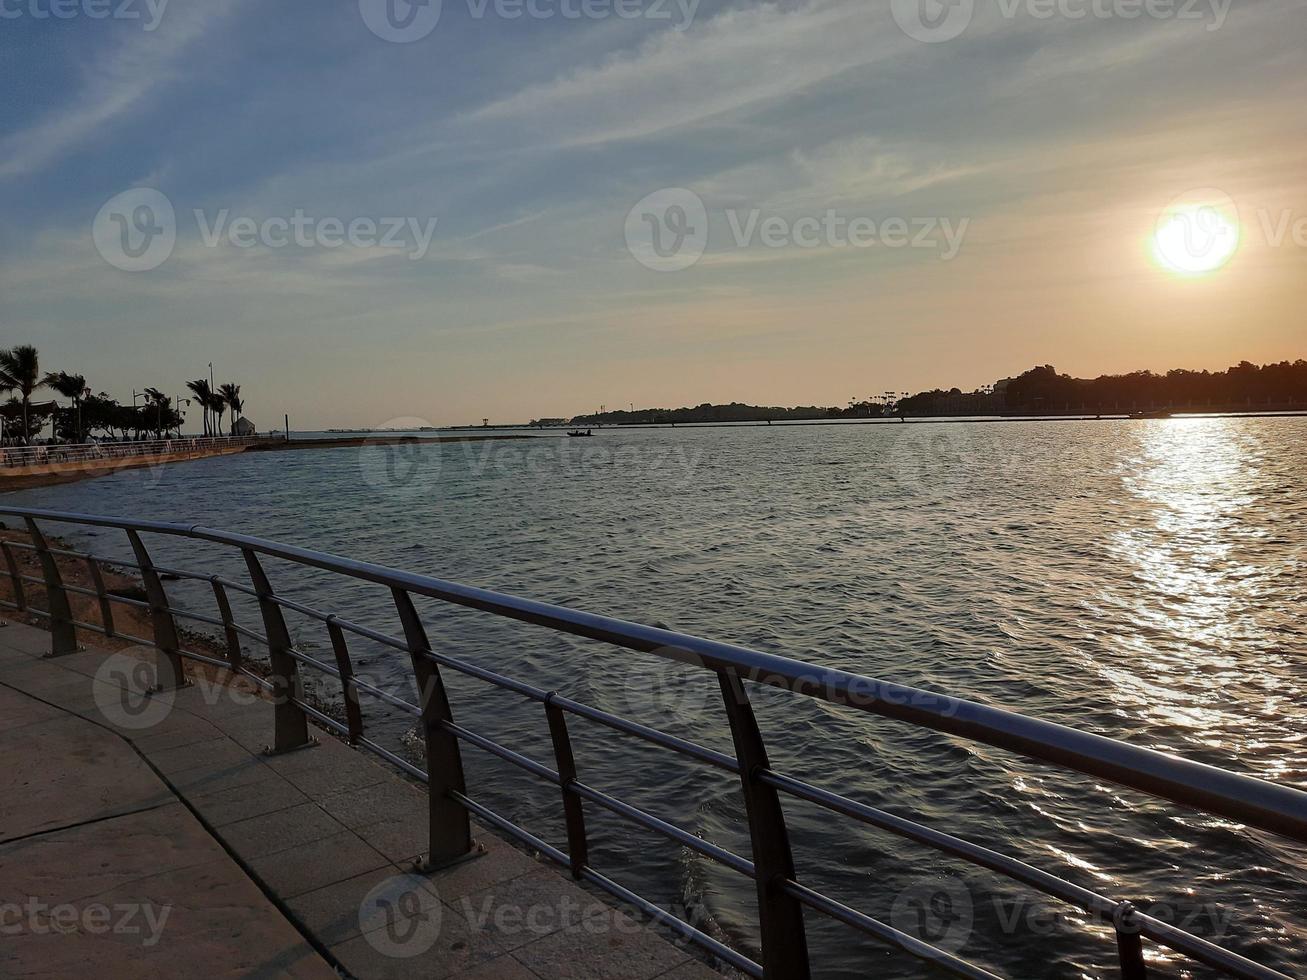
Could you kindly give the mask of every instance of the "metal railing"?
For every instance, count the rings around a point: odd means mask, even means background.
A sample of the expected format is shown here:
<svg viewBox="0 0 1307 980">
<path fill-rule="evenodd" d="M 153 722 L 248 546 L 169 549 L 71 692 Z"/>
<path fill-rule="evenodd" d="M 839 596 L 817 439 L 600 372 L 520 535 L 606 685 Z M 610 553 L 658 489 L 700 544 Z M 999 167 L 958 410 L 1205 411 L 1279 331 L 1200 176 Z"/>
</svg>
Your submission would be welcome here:
<svg viewBox="0 0 1307 980">
<path fill-rule="evenodd" d="M 262 440 L 260 436 L 218 436 L 214 437 L 186 437 L 158 440 L 93 443 L 59 444 L 0 448 L 0 468 L 15 468 L 74 463 L 94 463 L 102 461 L 127 458 L 160 456 L 169 454 L 246 446 Z"/>
<path fill-rule="evenodd" d="M 752 708 L 749 687 L 762 684 L 983 743 L 1307 843 L 1307 793 L 1009 711 L 843 671 L 248 536 L 198 526 L 118 519 L 40 510 L 0 508 L 0 513 L 23 519 L 31 541 L 0 541 L 13 595 L 7 606 L 48 620 L 54 657 L 76 651 L 76 629 L 88 629 L 155 647 L 165 687 L 186 684 L 183 662 L 188 659 L 245 674 L 273 695 L 274 753 L 310 745 L 309 719 L 372 752 L 429 786 L 429 867 L 457 862 L 471 851 L 470 817 L 479 819 L 659 922 L 745 974 L 776 980 L 810 976 L 804 910 L 816 911 L 959 977 L 992 978 L 994 974 L 803 885 L 792 855 L 782 798 L 798 799 L 969 862 L 1080 909 L 1115 931 L 1121 975 L 1129 980 L 1146 977 L 1144 938 L 1233 977 L 1284 979 L 1284 975 L 1134 908 L 1130 901 L 1103 895 L 1011 857 L 774 770 Z M 421 596 L 688 664 L 716 675 L 735 752 L 729 755 L 432 649 L 412 597 Z M 758 962 L 652 903 L 590 865 L 586 828 L 586 807 L 599 808 L 693 850 L 756 882 L 761 956 Z M 738 855 L 586 783 L 576 767 L 568 726 L 570 718 L 594 723 L 739 777 L 753 854 Z M 567 849 L 556 847 L 475 800 L 464 780 L 461 745 L 472 745 L 558 788 L 563 814 Z M 441 671 L 468 676 L 540 704 L 556 761 L 553 769 L 455 722 Z M 279 559 L 389 588 L 404 634 L 393 636 L 277 594 L 263 568 L 263 558 Z M 249 581 L 155 566 L 141 535 L 163 535 L 219 544 L 240 551 Z M 348 640 L 353 635 L 407 654 L 419 697 L 411 702 L 355 676 Z M 426 768 L 418 767 L 367 736 L 362 697 L 380 700 L 417 718 L 425 744 Z M 124 530 L 133 550 L 133 561 L 53 547 L 40 527 L 42 521 Z M 346 721 L 330 717 L 303 697 L 301 666 L 337 678 L 343 690 Z M 284 609 L 322 622 L 330 638 L 334 664 L 310 657 L 292 644 Z M 203 582 L 215 596 L 216 617 L 170 605 L 162 576 Z M 220 658 L 181 648 L 177 617 L 221 629 L 227 656 Z M 143 579 L 145 602 L 105 591 L 101 568 L 134 568 Z M 111 612 L 117 602 L 149 612 L 153 638 L 129 637 L 116 629 Z M 258 604 L 265 632 L 252 631 L 233 620 L 230 592 L 251 596 Z M 242 655 L 242 638 L 267 648 L 271 674 L 253 671 Z M 93 599 L 100 611 L 100 625 L 74 619 L 69 594 Z M 91 589 L 64 582 L 60 565 L 75 561 L 90 570 Z M 34 551 L 42 571 L 40 578 L 21 573 L 14 549 Z M 34 609 L 25 597 L 28 584 L 44 587 L 48 610 Z"/>
</svg>

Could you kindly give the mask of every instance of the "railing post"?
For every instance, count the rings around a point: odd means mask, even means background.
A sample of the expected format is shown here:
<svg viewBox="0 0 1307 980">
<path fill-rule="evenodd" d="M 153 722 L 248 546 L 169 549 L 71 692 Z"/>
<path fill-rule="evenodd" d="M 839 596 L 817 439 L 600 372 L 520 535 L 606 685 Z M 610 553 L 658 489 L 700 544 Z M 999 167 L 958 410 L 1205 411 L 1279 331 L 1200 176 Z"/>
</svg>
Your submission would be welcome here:
<svg viewBox="0 0 1307 980">
<path fill-rule="evenodd" d="M 85 560 L 87 565 L 90 578 L 97 595 L 103 629 L 106 637 L 113 637 L 115 633 L 112 605 L 109 599 L 98 560 L 92 555 L 87 555 Z"/>
<path fill-rule="evenodd" d="M 15 605 L 18 612 L 24 612 L 27 607 L 23 580 L 20 575 L 17 563 L 8 542 L 0 541 L 0 549 L 3 553 L 7 569 L 11 582 Z"/>
<path fill-rule="evenodd" d="M 318 742 L 309 735 L 306 714 L 293 702 L 300 693 L 298 665 L 290 651 L 293 646 L 281 607 L 272 599 L 275 594 L 258 558 L 252 550 L 242 549 L 253 587 L 256 593 L 268 641 L 274 709 L 274 740 L 272 745 L 265 748 L 265 754 L 274 755 L 314 745 Z"/>
<path fill-rule="evenodd" d="M 55 657 L 76 653 L 78 649 L 72 613 L 57 563 L 41 530 L 33 519 L 25 518 L 26 525 L 41 564 L 46 586 L 52 643 L 50 656 Z"/>
<path fill-rule="evenodd" d="M 581 880 L 583 870 L 588 863 L 588 844 L 582 802 L 573 789 L 577 779 L 577 772 L 565 715 L 553 702 L 557 692 L 550 692 L 545 699 L 544 704 L 549 725 L 561 787 L 572 878 Z"/>
<path fill-rule="evenodd" d="M 434 870 L 462 860 L 475 853 L 468 812 L 451 795 L 451 791 L 466 796 L 466 786 L 460 747 L 456 736 L 442 727 L 442 723 L 452 723 L 452 715 L 446 691 L 437 664 L 424 655 L 430 651 L 429 640 L 409 594 L 401 589 L 392 587 L 392 593 L 409 648 L 418 691 L 427 760 L 429 800 L 429 854 L 418 864 L 422 871 Z"/>
<path fill-rule="evenodd" d="M 751 839 L 759 907 L 762 962 L 765 980 L 807 980 L 810 974 L 803 909 L 798 901 L 784 892 L 783 882 L 795 879 L 795 869 L 783 812 L 776 790 L 760 781 L 758 773 L 770 767 L 765 745 L 747 693 L 738 675 L 732 670 L 722 669 L 717 672 L 738 759 Z"/>
<path fill-rule="evenodd" d="M 1113 922 L 1116 932 L 1120 968 L 1122 980 L 1147 980 L 1147 969 L 1144 957 L 1141 934 L 1138 928 L 1131 926 L 1130 920 L 1135 913 L 1135 907 L 1128 901 L 1120 904 L 1113 912 Z"/>
<path fill-rule="evenodd" d="M 210 583 L 224 628 L 228 663 L 233 672 L 239 672 L 242 666 L 243 658 L 239 635 L 234 627 L 234 620 L 228 596 L 225 588 L 217 575 L 210 577 Z"/>
<path fill-rule="evenodd" d="M 168 597 L 143 541 L 135 530 L 128 529 L 126 532 L 137 562 L 150 608 L 152 625 L 156 650 L 162 655 L 159 664 L 158 689 L 163 690 L 179 689 L 189 685 L 179 651 L 180 646 L 175 622 L 170 610 Z"/>
<path fill-rule="evenodd" d="M 363 735 L 363 722 L 358 692 L 353 683 L 354 673 L 345 636 L 334 615 L 330 615 L 326 622 L 341 682 L 349 736 L 349 743 L 354 746 Z"/>
</svg>

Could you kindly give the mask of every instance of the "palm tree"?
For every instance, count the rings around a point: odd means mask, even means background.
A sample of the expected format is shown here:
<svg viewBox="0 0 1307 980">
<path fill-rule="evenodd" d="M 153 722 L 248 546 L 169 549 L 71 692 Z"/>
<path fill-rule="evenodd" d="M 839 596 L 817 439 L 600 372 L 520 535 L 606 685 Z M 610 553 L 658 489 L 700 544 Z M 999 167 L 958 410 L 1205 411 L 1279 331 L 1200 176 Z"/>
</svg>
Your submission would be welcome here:
<svg viewBox="0 0 1307 980">
<path fill-rule="evenodd" d="M 202 378 L 194 381 L 187 382 L 187 388 L 193 392 L 204 411 L 204 436 L 210 435 L 210 428 L 209 413 L 214 397 L 214 393 L 207 379 Z"/>
<path fill-rule="evenodd" d="M 216 436 L 221 435 L 222 430 L 221 423 L 222 416 L 227 406 L 225 399 L 221 393 L 215 392 L 211 394 L 209 405 L 214 421 L 213 428 L 213 434 Z"/>
<path fill-rule="evenodd" d="M 42 383 L 53 390 L 58 394 L 69 399 L 71 410 L 75 413 L 76 423 L 76 442 L 83 442 L 81 408 L 83 396 L 88 391 L 84 377 L 60 371 L 46 374 Z"/>
<path fill-rule="evenodd" d="M 45 381 L 41 377 L 39 367 L 39 353 L 33 345 L 20 345 L 8 350 L 0 350 L 0 386 L 20 392 L 23 416 L 24 440 L 30 442 L 29 410 L 31 393 L 37 388 L 45 386 Z"/>
<path fill-rule="evenodd" d="M 230 407 L 231 412 L 230 433 L 235 436 L 235 427 L 243 409 L 243 401 L 240 394 L 241 386 L 229 383 L 225 383 L 219 386 L 219 393 L 226 405 Z"/>
</svg>

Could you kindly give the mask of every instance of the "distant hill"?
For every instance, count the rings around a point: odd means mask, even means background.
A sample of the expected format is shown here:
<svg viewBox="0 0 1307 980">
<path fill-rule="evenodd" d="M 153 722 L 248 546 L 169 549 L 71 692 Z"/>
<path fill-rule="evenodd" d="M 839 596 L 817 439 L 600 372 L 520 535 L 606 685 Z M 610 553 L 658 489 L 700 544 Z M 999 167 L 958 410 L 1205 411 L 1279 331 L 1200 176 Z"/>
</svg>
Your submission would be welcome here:
<svg viewBox="0 0 1307 980">
<path fill-rule="evenodd" d="M 1058 372 L 1052 365 L 1037 366 L 1019 376 L 970 392 L 938 389 L 919 393 L 887 404 L 881 399 L 852 400 L 846 407 L 769 407 L 736 403 L 667 409 L 657 408 L 578 415 L 569 421 L 573 425 L 675 424 L 814 420 L 844 418 L 987 416 L 1058 414 L 1104 414 L 1154 410 L 1191 411 L 1307 410 L 1307 359 L 1259 366 L 1245 361 L 1222 372 L 1175 369 L 1161 375 L 1146 371 L 1081 380 Z"/>
</svg>

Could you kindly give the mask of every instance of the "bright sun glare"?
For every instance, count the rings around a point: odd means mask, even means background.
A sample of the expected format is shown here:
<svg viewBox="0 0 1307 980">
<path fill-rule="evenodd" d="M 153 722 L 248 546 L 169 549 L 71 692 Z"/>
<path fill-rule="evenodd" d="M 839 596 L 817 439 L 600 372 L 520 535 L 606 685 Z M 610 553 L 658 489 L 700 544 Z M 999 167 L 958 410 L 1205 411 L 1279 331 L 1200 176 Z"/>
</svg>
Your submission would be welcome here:
<svg viewBox="0 0 1307 980">
<path fill-rule="evenodd" d="M 1174 200 L 1159 217 L 1152 243 L 1154 256 L 1164 267 L 1179 274 L 1192 276 L 1213 272 L 1226 264 L 1237 250 L 1240 238 L 1238 214 L 1232 200 L 1220 191 L 1200 192 Z"/>
</svg>

